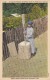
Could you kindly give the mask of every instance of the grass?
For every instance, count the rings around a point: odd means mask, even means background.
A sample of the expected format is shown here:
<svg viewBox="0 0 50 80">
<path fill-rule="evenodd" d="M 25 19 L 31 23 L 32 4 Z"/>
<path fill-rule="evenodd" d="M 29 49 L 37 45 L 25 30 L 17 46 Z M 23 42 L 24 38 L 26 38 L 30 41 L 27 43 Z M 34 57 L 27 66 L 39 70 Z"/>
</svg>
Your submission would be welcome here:
<svg viewBox="0 0 50 80">
<path fill-rule="evenodd" d="M 31 57 L 31 59 L 27 60 L 22 60 L 18 59 L 17 55 L 16 57 L 11 57 L 7 58 L 4 62 L 3 60 L 3 77 L 47 77 L 48 75 L 48 65 L 47 60 L 48 56 L 47 43 L 47 32 L 45 32 L 36 38 L 35 39 L 35 45 L 37 49 L 37 52 L 35 56 Z"/>
</svg>

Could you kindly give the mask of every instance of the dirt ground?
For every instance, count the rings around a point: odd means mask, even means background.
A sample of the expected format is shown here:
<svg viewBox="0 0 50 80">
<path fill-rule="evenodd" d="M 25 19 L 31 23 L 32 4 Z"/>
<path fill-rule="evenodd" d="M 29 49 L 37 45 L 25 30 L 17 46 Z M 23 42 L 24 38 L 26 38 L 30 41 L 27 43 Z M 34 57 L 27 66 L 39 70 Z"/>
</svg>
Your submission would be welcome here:
<svg viewBox="0 0 50 80">
<path fill-rule="evenodd" d="M 18 59 L 17 55 L 16 57 L 11 57 L 7 58 L 4 62 L 3 60 L 3 77 L 47 77 L 48 75 L 48 61 L 47 63 L 48 55 L 47 42 L 47 32 L 45 32 L 36 38 L 35 39 L 35 45 L 37 49 L 36 55 L 31 57 L 30 59 L 26 60 L 22 60 Z"/>
</svg>

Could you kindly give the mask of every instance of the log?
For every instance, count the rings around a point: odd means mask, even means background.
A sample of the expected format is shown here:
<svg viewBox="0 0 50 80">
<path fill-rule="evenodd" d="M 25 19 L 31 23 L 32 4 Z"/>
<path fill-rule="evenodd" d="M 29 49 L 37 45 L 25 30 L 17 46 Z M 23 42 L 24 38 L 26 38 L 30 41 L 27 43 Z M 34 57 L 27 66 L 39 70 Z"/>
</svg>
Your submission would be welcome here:
<svg viewBox="0 0 50 80">
<path fill-rule="evenodd" d="M 16 47 L 14 42 L 10 42 L 12 43 L 7 44 L 10 54 L 11 57 L 17 56 L 17 52 Z"/>
<path fill-rule="evenodd" d="M 27 59 L 31 58 L 31 47 L 30 42 L 22 41 L 22 42 L 18 44 L 18 58 L 23 59 Z"/>
</svg>

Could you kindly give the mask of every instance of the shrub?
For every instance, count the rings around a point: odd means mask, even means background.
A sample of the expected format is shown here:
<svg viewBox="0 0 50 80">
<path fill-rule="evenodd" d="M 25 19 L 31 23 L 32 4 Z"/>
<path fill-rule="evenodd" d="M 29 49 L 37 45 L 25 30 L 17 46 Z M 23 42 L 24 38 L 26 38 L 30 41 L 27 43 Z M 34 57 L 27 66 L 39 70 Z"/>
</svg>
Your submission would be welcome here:
<svg viewBox="0 0 50 80">
<path fill-rule="evenodd" d="M 25 18 L 26 26 L 29 19 L 32 20 L 39 18 L 43 18 L 42 17 L 47 15 L 48 12 L 46 7 L 45 11 L 43 8 L 42 8 L 37 4 L 33 6 L 31 12 L 29 14 L 25 14 Z M 3 20 L 3 29 L 13 28 L 20 27 L 18 26 L 22 24 L 22 18 L 20 17 L 14 17 L 12 16 L 6 17 L 4 15 Z"/>
<path fill-rule="evenodd" d="M 22 23 L 21 19 L 22 21 L 21 17 L 16 17 L 10 16 L 12 17 L 3 17 L 3 29 L 9 28 L 13 28 L 17 27 L 22 24 Z"/>
<path fill-rule="evenodd" d="M 28 19 L 33 20 L 39 18 L 41 18 L 46 15 L 47 11 L 43 11 L 45 10 L 41 8 L 37 5 L 35 5 L 32 7 L 32 11 L 28 14 L 26 14 L 26 21 L 27 23 Z"/>
</svg>

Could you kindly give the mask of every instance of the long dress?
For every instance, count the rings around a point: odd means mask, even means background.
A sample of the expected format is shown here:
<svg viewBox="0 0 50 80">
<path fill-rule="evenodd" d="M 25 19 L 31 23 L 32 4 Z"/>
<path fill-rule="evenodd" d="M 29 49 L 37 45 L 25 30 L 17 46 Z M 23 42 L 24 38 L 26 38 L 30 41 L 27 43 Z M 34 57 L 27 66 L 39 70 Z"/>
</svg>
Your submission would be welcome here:
<svg viewBox="0 0 50 80">
<path fill-rule="evenodd" d="M 26 32 L 26 40 L 30 42 L 31 46 L 31 53 L 34 54 L 35 52 L 35 48 L 34 37 L 33 38 L 34 34 L 34 31 L 32 27 L 27 27 Z"/>
</svg>

